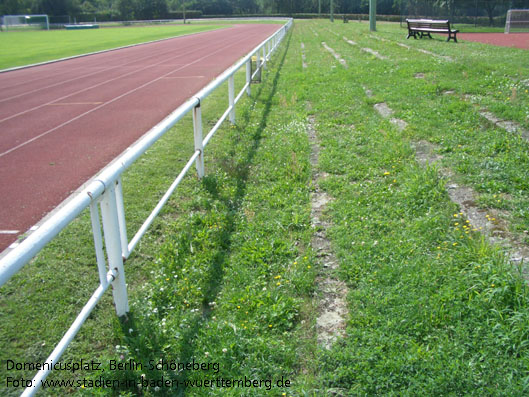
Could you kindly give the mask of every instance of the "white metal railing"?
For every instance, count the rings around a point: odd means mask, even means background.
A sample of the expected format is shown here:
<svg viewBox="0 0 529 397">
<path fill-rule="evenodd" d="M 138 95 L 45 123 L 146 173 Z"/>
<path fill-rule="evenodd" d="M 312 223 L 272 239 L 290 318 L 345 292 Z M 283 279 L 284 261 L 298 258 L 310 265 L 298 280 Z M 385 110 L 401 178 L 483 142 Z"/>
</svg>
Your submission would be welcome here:
<svg viewBox="0 0 529 397">
<path fill-rule="evenodd" d="M 42 367 L 21 396 L 32 396 L 39 390 L 41 383 L 51 371 L 51 362 L 57 362 L 86 319 L 111 284 L 117 316 L 124 316 L 129 310 L 124 268 L 124 260 L 128 257 L 176 188 L 195 163 L 199 178 L 204 177 L 204 148 L 228 116 L 231 123 L 235 123 L 235 106 L 245 92 L 250 96 L 252 79 L 266 68 L 266 63 L 292 25 L 292 18 L 287 23 L 255 48 L 251 52 L 209 84 L 154 127 L 117 159 L 100 173 L 82 190 L 70 199 L 35 231 L 15 248 L 0 260 L 0 287 L 4 284 L 39 252 L 61 231 L 85 209 L 90 208 L 92 229 L 100 283 L 98 287 Z M 129 243 L 127 235 L 121 180 L 121 175 L 162 136 L 190 111 L 193 116 L 195 151 L 182 170 Z M 203 139 L 201 102 L 227 80 L 229 106 L 204 139 Z M 244 66 L 246 67 L 246 83 L 235 97 L 234 74 Z M 252 59 L 256 56 L 256 68 L 252 73 Z M 107 265 L 103 249 L 103 238 L 106 246 Z"/>
</svg>

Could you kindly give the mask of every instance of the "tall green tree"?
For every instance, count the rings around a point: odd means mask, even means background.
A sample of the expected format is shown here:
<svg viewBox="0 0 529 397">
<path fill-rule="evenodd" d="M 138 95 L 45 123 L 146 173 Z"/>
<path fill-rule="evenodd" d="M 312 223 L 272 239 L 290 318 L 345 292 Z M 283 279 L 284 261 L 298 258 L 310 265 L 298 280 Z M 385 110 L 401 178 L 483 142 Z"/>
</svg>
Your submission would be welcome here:
<svg viewBox="0 0 529 397">
<path fill-rule="evenodd" d="M 132 0 L 118 0 L 117 6 L 120 17 L 123 20 L 130 20 L 134 18 L 134 1 Z"/>
<path fill-rule="evenodd" d="M 78 14 L 81 10 L 81 6 L 79 0 L 39 0 L 37 4 L 38 12 L 50 15 L 60 16 L 61 15 L 74 15 Z"/>
</svg>

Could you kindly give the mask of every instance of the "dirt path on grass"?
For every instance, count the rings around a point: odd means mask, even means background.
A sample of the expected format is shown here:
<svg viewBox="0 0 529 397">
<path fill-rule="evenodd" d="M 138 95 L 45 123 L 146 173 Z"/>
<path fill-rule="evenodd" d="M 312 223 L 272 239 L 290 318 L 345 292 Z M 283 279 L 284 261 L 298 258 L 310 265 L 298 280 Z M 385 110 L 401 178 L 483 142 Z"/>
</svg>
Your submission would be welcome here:
<svg viewBox="0 0 529 397">
<path fill-rule="evenodd" d="M 318 317 L 316 321 L 316 327 L 318 344 L 325 348 L 329 349 L 336 340 L 344 335 L 347 312 L 346 298 L 348 290 L 346 284 L 338 279 L 335 273 L 339 265 L 338 261 L 332 250 L 331 243 L 327 236 L 327 231 L 331 224 L 323 216 L 325 210 L 332 199 L 328 194 L 319 188 L 318 182 L 326 177 L 325 173 L 318 171 L 318 160 L 320 147 L 315 128 L 315 120 L 312 115 L 308 120 L 308 132 L 311 145 L 311 155 L 310 159 L 313 170 L 313 179 L 314 191 L 311 198 L 311 212 L 312 226 L 316 229 L 311 244 L 316 253 L 321 270 L 316 279 L 317 301 L 317 307 Z"/>
</svg>

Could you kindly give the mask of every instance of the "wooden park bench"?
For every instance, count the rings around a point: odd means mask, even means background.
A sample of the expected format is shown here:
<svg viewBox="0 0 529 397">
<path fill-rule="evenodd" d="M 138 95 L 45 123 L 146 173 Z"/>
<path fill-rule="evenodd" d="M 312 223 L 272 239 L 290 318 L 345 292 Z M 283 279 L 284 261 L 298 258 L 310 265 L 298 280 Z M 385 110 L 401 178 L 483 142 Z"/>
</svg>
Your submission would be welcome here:
<svg viewBox="0 0 529 397">
<path fill-rule="evenodd" d="M 451 29 L 449 20 L 441 20 L 419 19 L 406 19 L 408 28 L 408 33 L 407 40 L 411 37 L 417 38 L 417 37 L 421 38 L 425 36 L 432 38 L 431 33 L 441 33 L 448 34 L 447 42 L 452 39 L 457 42 L 456 34 L 460 31 Z"/>
</svg>

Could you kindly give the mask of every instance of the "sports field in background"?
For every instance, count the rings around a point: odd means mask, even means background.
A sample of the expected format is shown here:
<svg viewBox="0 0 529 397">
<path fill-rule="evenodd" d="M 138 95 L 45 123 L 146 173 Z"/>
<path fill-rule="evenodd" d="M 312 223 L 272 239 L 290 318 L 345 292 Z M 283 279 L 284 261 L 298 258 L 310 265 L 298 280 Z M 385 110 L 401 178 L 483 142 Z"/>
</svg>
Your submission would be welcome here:
<svg viewBox="0 0 529 397">
<path fill-rule="evenodd" d="M 366 22 L 297 21 L 269 64 L 262 83 L 252 86 L 252 95 L 237 106 L 237 126 L 224 125 L 207 148 L 205 180 L 187 177 L 134 255 L 125 264 L 132 312 L 126 322 L 116 319 L 109 294 L 102 300 L 62 360 L 157 362 L 161 360 L 219 362 L 219 372 L 210 376 L 225 379 L 288 379 L 292 386 L 272 389 L 186 387 L 180 390 L 186 396 L 246 396 L 250 395 L 305 396 L 520 396 L 529 394 L 529 291 L 525 277 L 527 264 L 512 265 L 507 248 L 490 240 L 483 229 L 471 224 L 449 194 L 463 186 L 475 193 L 466 204 L 482 212 L 494 238 L 508 238 L 516 248 L 529 245 L 529 144 L 523 131 L 529 130 L 529 76 L 527 51 L 472 42 L 446 43 L 445 36 L 406 41 L 406 30 L 395 24 L 379 23 L 377 33 L 370 33 Z M 98 283 L 87 212 L 65 230 L 39 257 L 0 290 L 0 358 L 29 362 L 42 362 Z M 192 121 L 188 117 L 123 176 L 128 228 L 136 230 L 193 149 Z M 340 266 L 334 273 L 349 286 L 345 333 L 329 351 L 318 346 L 316 331 L 317 306 L 322 294 L 316 282 L 330 270 L 310 241 L 321 230 L 312 226 L 311 205 L 315 173 L 326 176 L 319 186 L 330 198 L 322 219 L 330 225 L 327 234 Z M 138 370 L 115 372 L 106 369 L 108 379 L 173 379 L 184 382 L 204 379 L 204 373 Z M 227 86 L 201 105 L 207 126 L 225 109 Z M 55 386 L 43 395 L 112 395 L 112 391 Z M 95 380 L 101 375 L 87 370 L 75 373 L 52 372 L 49 381 Z M 124 395 L 173 395 L 155 387 L 122 391 Z M 9 372 L 0 365 L 0 395 L 18 395 L 20 390 L 4 387 Z M 311 130 L 317 137 L 321 148 L 318 164 L 311 165 Z M 511 133 L 483 116 L 486 112 L 521 129 Z M 418 147 L 430 148 L 427 164 L 420 161 Z M 385 119 L 374 106 L 383 104 L 393 112 Z M 241 86 L 246 75 L 238 73 L 236 85 Z M 16 376 L 32 377 L 31 370 Z"/>
<path fill-rule="evenodd" d="M 2 54 L 0 58 L 0 70 L 8 68 L 47 61 L 86 53 L 98 51 L 144 42 L 226 27 L 228 24 L 221 25 L 217 24 L 189 24 L 185 25 L 148 26 L 134 27 L 118 27 L 87 30 L 61 30 L 39 31 L 16 31 L 0 33 L 0 47 Z"/>
</svg>

